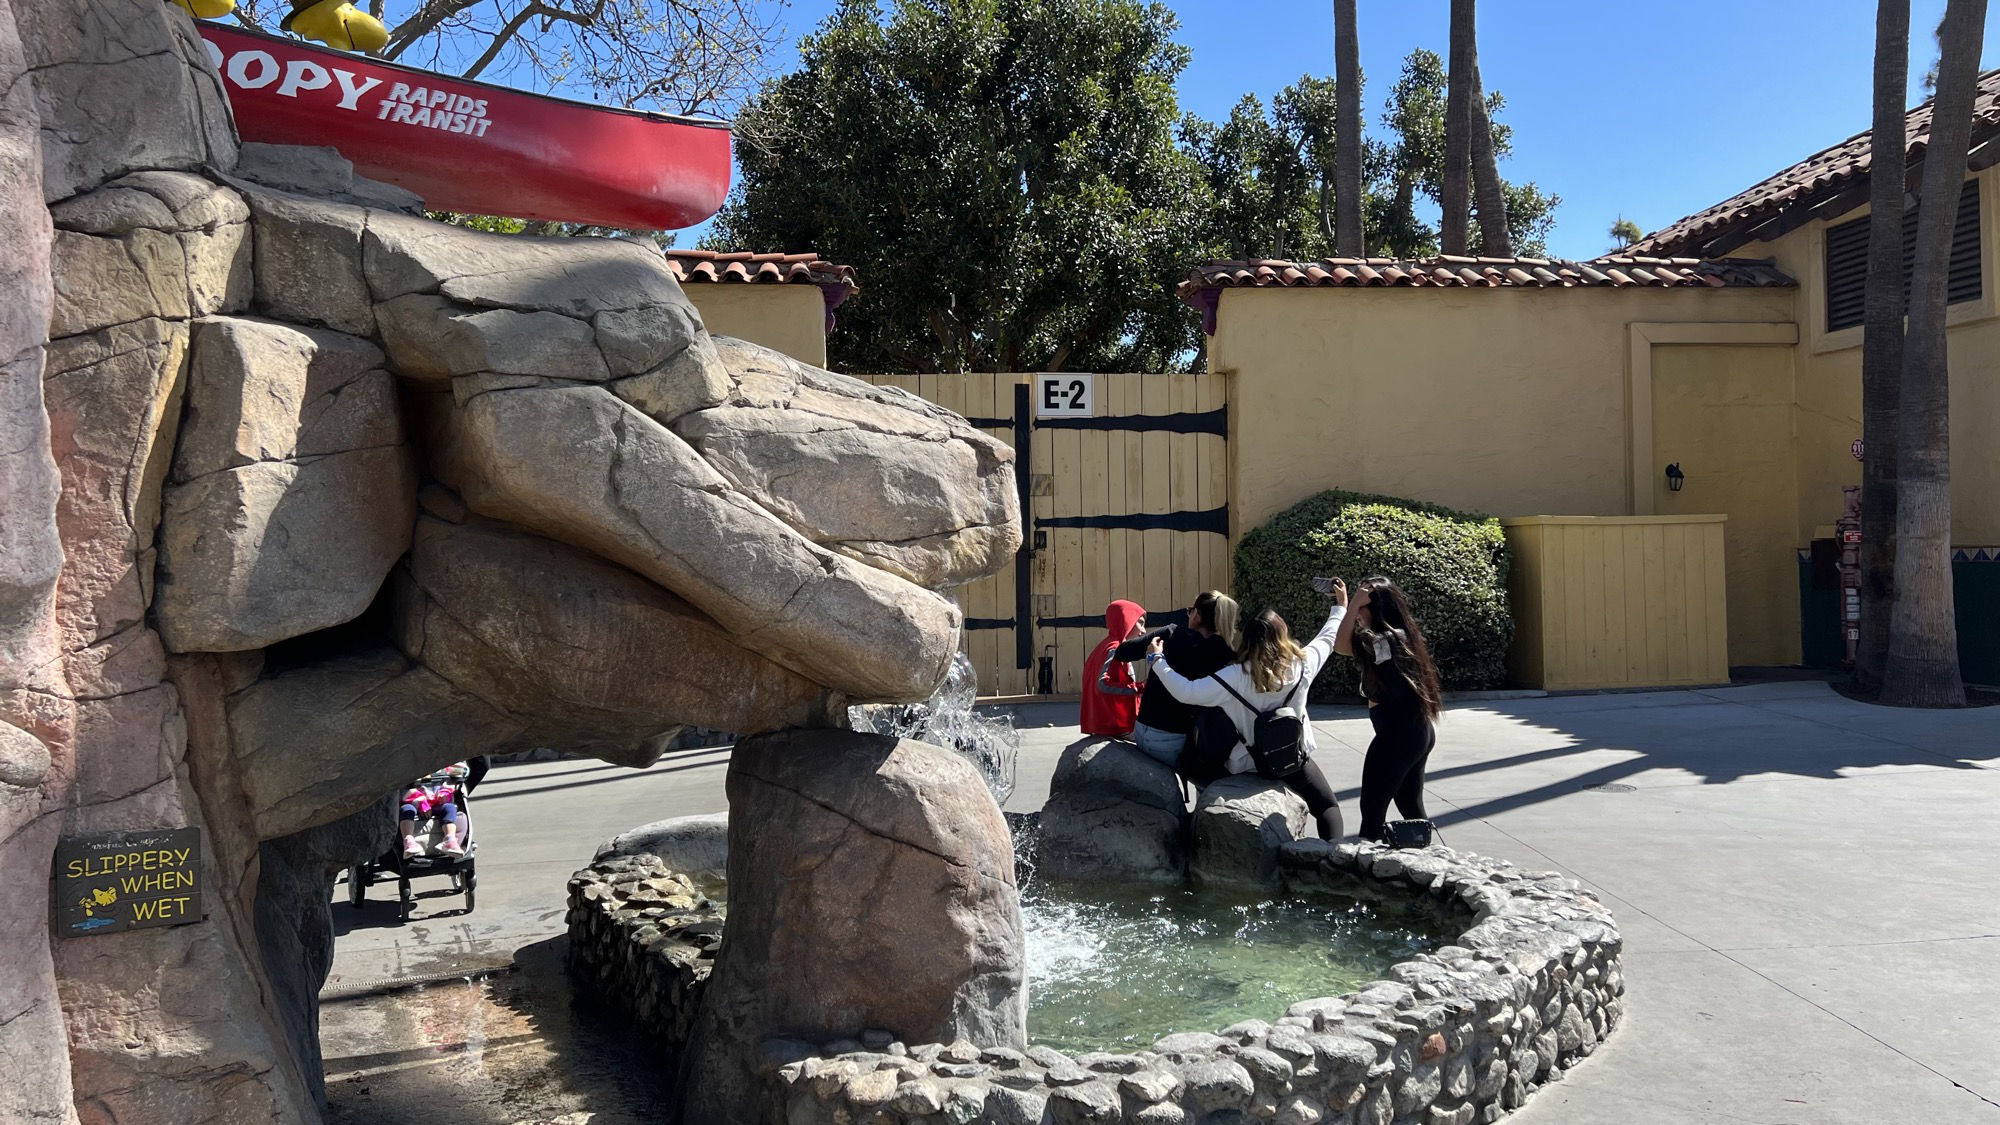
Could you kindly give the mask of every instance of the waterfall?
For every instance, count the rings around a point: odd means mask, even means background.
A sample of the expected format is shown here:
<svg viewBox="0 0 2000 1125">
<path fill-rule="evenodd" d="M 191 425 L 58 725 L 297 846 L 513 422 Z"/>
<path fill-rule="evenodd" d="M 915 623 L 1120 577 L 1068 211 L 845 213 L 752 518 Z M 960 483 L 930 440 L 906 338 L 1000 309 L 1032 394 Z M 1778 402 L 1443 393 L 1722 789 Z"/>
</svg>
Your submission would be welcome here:
<svg viewBox="0 0 2000 1125">
<path fill-rule="evenodd" d="M 1010 719 L 981 716 L 974 711 L 978 678 L 968 657 L 962 652 L 956 654 L 944 683 L 928 700 L 914 704 L 863 705 L 849 708 L 848 719 L 853 730 L 914 739 L 959 752 L 978 769 L 997 804 L 1004 805 L 1014 790 L 1019 739 Z"/>
</svg>

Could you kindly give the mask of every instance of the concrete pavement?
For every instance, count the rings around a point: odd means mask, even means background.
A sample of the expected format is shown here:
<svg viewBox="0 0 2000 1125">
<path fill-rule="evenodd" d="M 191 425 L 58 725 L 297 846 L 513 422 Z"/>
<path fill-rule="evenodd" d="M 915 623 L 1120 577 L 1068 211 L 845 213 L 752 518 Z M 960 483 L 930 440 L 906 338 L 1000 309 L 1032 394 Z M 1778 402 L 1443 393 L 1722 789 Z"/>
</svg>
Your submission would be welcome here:
<svg viewBox="0 0 2000 1125">
<path fill-rule="evenodd" d="M 1707 690 L 1489 701 L 1450 710 L 1430 770 L 1432 811 L 1450 845 L 1570 873 L 1601 892 L 1627 938 L 1628 1020 L 1608 1045 L 1510 1119 L 1532 1125 L 1613 1122 L 2000 1122 L 2000 753 L 2000 708 L 1934 714 L 1878 708 L 1846 700 L 1816 681 Z M 481 898 L 473 915 L 450 916 L 460 899 L 423 899 L 417 920 L 396 928 L 387 887 L 367 912 L 335 908 L 343 922 L 328 996 L 355 995 L 389 982 L 498 966 L 562 930 L 563 880 L 611 833 L 652 819 L 722 809 L 723 750 L 678 753 L 642 772 L 580 761 L 497 766 L 472 806 L 479 819 Z M 1013 810 L 1039 808 L 1060 751 L 1076 738 L 1073 707 L 1015 707 L 1024 740 Z M 1369 727 L 1358 708 L 1314 709 L 1324 766 L 1349 814 Z M 338 1072 L 344 1047 L 328 1027 L 328 1072 Z"/>
</svg>

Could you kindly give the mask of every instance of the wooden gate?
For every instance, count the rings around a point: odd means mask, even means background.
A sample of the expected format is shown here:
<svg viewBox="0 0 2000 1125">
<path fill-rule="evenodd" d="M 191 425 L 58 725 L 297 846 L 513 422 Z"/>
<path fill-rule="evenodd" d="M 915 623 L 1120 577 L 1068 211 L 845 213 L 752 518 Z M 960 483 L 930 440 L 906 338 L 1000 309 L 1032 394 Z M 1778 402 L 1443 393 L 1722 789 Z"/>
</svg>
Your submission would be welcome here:
<svg viewBox="0 0 2000 1125">
<path fill-rule="evenodd" d="M 1103 611 L 1110 599 L 1126 598 L 1146 606 L 1150 623 L 1178 620 L 1197 594 L 1208 588 L 1228 589 L 1227 413 L 1222 381 L 1214 375 L 1116 374 L 1066 377 L 1092 380 L 1095 406 L 1092 415 L 1036 418 L 1031 395 L 1037 376 L 1023 374 L 865 376 L 875 385 L 896 386 L 965 416 L 976 426 L 1015 447 L 1023 501 L 1024 543 L 1014 562 L 998 574 L 963 586 L 956 593 L 966 617 L 965 649 L 978 672 L 982 696 L 1069 694 L 1080 691 L 1083 662 L 1104 632 Z"/>
</svg>

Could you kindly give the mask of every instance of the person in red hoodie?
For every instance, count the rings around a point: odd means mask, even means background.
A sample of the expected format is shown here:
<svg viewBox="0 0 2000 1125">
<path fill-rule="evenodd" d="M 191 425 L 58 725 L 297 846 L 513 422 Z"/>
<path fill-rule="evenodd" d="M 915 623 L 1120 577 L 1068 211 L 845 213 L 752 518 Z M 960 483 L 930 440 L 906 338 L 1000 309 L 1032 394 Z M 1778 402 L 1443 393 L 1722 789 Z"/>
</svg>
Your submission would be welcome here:
<svg viewBox="0 0 2000 1125">
<path fill-rule="evenodd" d="M 1130 738 L 1134 726 L 1141 689 L 1128 664 L 1111 658 L 1112 651 L 1122 643 L 1145 633 L 1144 608 L 1130 600 L 1115 600 L 1106 607 L 1107 636 L 1090 653 L 1084 669 L 1080 726 L 1083 734 L 1115 738 Z"/>
</svg>

